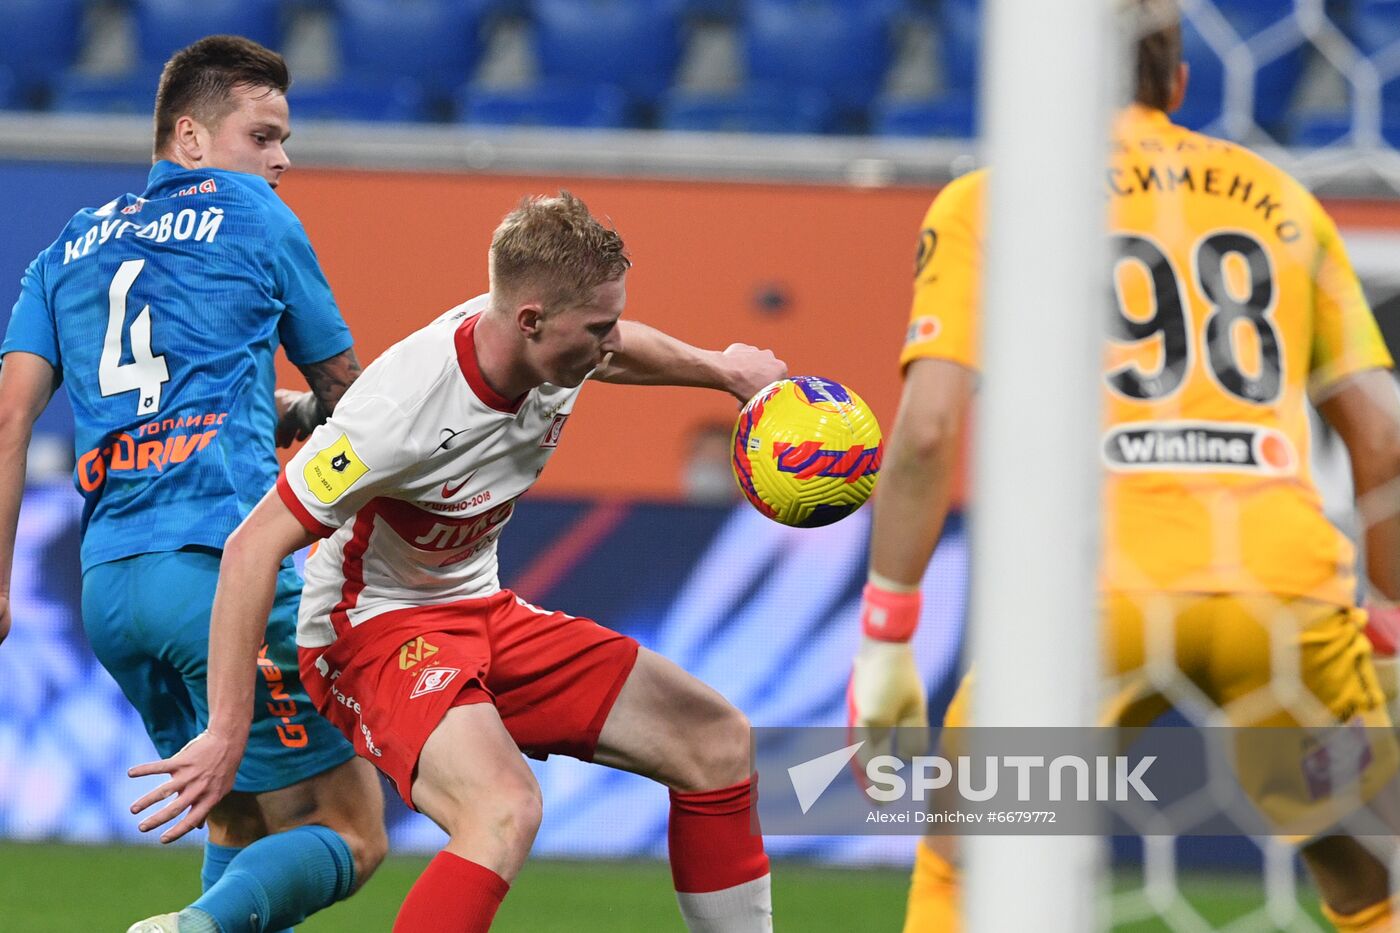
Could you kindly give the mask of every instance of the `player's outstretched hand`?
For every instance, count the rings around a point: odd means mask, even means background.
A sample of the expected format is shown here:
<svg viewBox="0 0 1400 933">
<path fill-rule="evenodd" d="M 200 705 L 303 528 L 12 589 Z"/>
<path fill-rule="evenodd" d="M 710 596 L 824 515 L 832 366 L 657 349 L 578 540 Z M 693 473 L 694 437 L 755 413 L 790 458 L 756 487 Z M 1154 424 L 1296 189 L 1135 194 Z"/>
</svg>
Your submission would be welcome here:
<svg viewBox="0 0 1400 933">
<path fill-rule="evenodd" d="M 925 689 L 909 643 L 881 641 L 865 636 L 854 659 L 848 693 L 848 725 L 865 731 L 865 743 L 858 753 L 862 765 L 877 755 L 890 754 L 906 757 L 920 753 L 926 748 L 928 720 Z"/>
<path fill-rule="evenodd" d="M 232 788 L 243 745 L 205 731 L 197 736 L 169 759 L 138 765 L 129 769 L 128 774 L 132 778 L 155 774 L 169 774 L 170 779 L 132 804 L 131 811 L 135 815 L 172 796 L 177 798 L 140 822 L 139 829 L 145 833 L 168 823 L 188 808 L 188 813 L 161 836 L 161 843 L 171 843 L 204 823 L 210 811 Z"/>
<path fill-rule="evenodd" d="M 729 369 L 728 390 L 744 404 L 761 389 L 773 382 L 785 378 L 788 373 L 787 365 L 771 351 L 740 343 L 734 343 L 725 349 L 722 354 Z"/>
</svg>

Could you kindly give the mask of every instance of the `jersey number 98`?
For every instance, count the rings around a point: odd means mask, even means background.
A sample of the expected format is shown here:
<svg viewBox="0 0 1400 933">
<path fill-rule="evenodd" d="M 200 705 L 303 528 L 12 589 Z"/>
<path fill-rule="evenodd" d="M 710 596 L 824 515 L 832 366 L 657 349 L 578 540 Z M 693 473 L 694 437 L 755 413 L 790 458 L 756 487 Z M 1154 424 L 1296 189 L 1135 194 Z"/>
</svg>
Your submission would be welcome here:
<svg viewBox="0 0 1400 933">
<path fill-rule="evenodd" d="M 1278 397 L 1281 387 L 1281 359 L 1278 334 L 1268 316 L 1274 307 L 1275 287 L 1272 268 L 1263 246 L 1246 232 L 1212 232 L 1201 239 L 1193 251 L 1194 283 L 1211 308 L 1204 321 L 1204 344 L 1209 370 L 1217 384 L 1233 397 L 1252 404 L 1269 404 Z M 1173 393 L 1185 380 L 1191 359 L 1192 344 L 1183 281 L 1166 253 L 1148 238 L 1127 233 L 1112 238 L 1115 285 L 1110 337 L 1120 342 L 1135 343 L 1161 335 L 1162 366 L 1152 374 L 1132 362 L 1108 372 L 1106 378 L 1113 391 L 1136 400 L 1155 401 Z M 1154 311 L 1147 319 L 1129 317 L 1115 279 L 1122 263 L 1138 263 L 1150 274 Z M 1241 321 L 1254 329 L 1258 345 L 1257 373 L 1247 373 L 1237 357 L 1233 331 Z M 1245 264 L 1248 295 L 1237 296 L 1226 283 L 1226 261 L 1234 254 Z"/>
</svg>

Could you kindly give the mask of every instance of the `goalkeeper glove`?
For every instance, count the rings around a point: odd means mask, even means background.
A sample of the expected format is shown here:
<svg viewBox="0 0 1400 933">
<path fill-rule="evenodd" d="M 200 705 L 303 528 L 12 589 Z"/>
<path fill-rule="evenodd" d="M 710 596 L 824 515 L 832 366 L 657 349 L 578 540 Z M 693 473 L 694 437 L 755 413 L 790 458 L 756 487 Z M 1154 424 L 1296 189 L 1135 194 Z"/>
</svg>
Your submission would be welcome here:
<svg viewBox="0 0 1400 933">
<path fill-rule="evenodd" d="M 854 660 L 848 691 L 848 724 L 853 727 L 871 730 L 859 755 L 864 760 L 885 752 L 890 742 L 892 728 L 919 729 L 918 733 L 900 733 L 895 753 L 916 754 L 925 747 L 928 722 L 925 688 L 915 662 L 909 641 L 917 625 L 921 600 L 918 591 L 898 594 L 868 582 L 863 593 L 861 616 L 864 637 Z"/>
<path fill-rule="evenodd" d="M 1373 648 L 1373 661 L 1388 707 L 1394 707 L 1400 674 L 1397 668 L 1397 650 L 1400 646 L 1400 606 L 1391 603 L 1371 602 L 1364 607 L 1368 616 L 1365 633 Z"/>
</svg>

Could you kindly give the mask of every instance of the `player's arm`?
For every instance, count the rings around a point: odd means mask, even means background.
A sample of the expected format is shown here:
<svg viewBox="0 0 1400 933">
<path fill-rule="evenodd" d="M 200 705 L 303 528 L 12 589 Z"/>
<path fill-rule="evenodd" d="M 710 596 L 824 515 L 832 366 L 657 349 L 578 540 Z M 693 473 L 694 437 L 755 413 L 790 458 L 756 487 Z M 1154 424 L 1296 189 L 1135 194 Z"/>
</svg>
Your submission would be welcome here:
<svg viewBox="0 0 1400 933">
<path fill-rule="evenodd" d="M 1327 397 L 1318 402 L 1319 411 L 1342 439 L 1349 453 L 1358 512 L 1364 524 L 1366 568 L 1371 587 L 1386 601 L 1400 601 L 1400 506 L 1400 407 L 1400 401 L 1394 376 L 1388 369 L 1372 369 L 1355 374 L 1329 390 Z"/>
<path fill-rule="evenodd" d="M 278 419 L 276 442 L 279 447 L 286 447 L 294 442 L 303 440 L 333 413 L 336 405 L 361 372 L 362 368 L 352 347 L 333 357 L 298 367 L 305 377 L 310 390 L 305 392 L 282 389 L 276 389 Z"/>
<path fill-rule="evenodd" d="M 599 381 L 622 384 L 690 386 L 723 390 L 745 402 L 765 386 L 787 375 L 787 366 L 770 351 L 739 343 L 732 344 L 723 351 L 703 350 L 639 322 L 619 321 L 621 348 L 613 353 L 592 375 Z"/>
<path fill-rule="evenodd" d="M 927 725 L 924 690 L 908 644 L 919 616 L 919 585 L 938 541 L 949 508 L 954 467 L 961 447 L 964 423 L 976 376 L 970 369 L 945 359 L 915 358 L 907 367 L 903 393 L 892 431 L 887 438 L 872 521 L 870 572 L 862 603 L 862 644 L 854 660 L 849 700 L 852 725 L 875 728 Z"/>
<path fill-rule="evenodd" d="M 0 643 L 6 638 L 11 627 L 10 582 L 18 517 L 25 486 L 28 447 L 34 422 L 50 400 L 57 386 L 57 377 L 53 366 L 43 357 L 25 352 L 9 352 L 0 366 Z"/>
<path fill-rule="evenodd" d="M 887 438 L 874 508 L 869 573 L 861 604 L 862 639 L 853 663 L 848 699 L 850 724 L 871 728 L 927 725 L 925 690 L 910 643 L 919 620 L 921 601 L 919 586 L 939 538 L 948 511 L 954 465 L 962 446 L 964 421 L 976 380 L 977 324 L 982 257 L 980 226 L 983 173 L 971 173 L 947 185 L 932 203 L 922 222 L 916 256 L 914 292 L 909 324 L 900 358 L 906 378 L 895 423 Z"/>
<path fill-rule="evenodd" d="M 230 791 L 248 738 L 253 708 L 258 652 L 265 638 L 266 622 L 272 608 L 282 558 L 315 540 L 273 488 L 228 539 L 224 550 L 210 624 L 208 674 L 209 723 L 206 730 L 169 759 L 130 768 L 131 777 L 163 773 L 170 779 L 131 805 L 135 814 L 173 796 L 179 797 L 138 824 L 144 833 L 169 822 L 188 809 L 183 818 L 160 837 L 167 844 L 203 824 L 211 808 Z"/>
</svg>

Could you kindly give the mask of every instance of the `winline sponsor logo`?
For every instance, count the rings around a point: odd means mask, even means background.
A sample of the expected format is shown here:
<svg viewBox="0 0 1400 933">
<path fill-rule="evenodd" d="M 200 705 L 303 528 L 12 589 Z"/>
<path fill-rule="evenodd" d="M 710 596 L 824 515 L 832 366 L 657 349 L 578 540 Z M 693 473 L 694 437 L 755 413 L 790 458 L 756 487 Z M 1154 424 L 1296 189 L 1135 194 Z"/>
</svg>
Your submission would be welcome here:
<svg viewBox="0 0 1400 933">
<path fill-rule="evenodd" d="M 1282 433 L 1274 429 L 1251 424 L 1202 422 L 1196 423 L 1145 423 L 1115 427 L 1104 437 L 1103 454 L 1108 468 L 1119 471 L 1148 470 L 1223 470 L 1273 474 L 1291 472 L 1297 461 L 1292 446 Z"/>
</svg>

